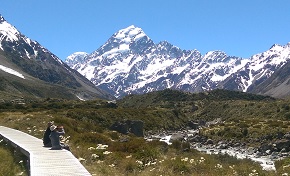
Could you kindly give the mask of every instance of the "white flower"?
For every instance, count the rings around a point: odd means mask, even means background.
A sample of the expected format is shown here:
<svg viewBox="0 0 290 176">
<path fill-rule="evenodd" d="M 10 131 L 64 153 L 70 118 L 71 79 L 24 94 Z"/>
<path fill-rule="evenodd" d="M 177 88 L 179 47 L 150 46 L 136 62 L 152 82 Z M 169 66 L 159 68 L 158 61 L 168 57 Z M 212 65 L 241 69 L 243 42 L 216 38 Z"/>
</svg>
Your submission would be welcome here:
<svg viewBox="0 0 290 176">
<path fill-rule="evenodd" d="M 146 164 L 144 165 L 146 166 L 150 166 L 151 165 L 151 161 L 150 161 Z"/>
<path fill-rule="evenodd" d="M 194 159 L 190 159 L 190 162 L 191 164 L 195 162 L 195 160 Z"/>
<path fill-rule="evenodd" d="M 99 158 L 100 157 L 96 154 L 92 154 L 91 157 L 93 159 Z"/>
<path fill-rule="evenodd" d="M 99 164 L 104 162 L 105 161 L 98 160 L 97 163 Z"/>
<path fill-rule="evenodd" d="M 116 165 L 112 164 L 110 165 L 108 166 L 110 167 L 114 167 Z"/>
<path fill-rule="evenodd" d="M 188 157 L 184 158 L 180 160 L 183 161 L 187 162 L 188 161 Z"/>
<path fill-rule="evenodd" d="M 156 169 L 154 168 L 153 168 L 149 171 L 151 172 Z"/>
<path fill-rule="evenodd" d="M 136 163 L 140 165 L 143 165 L 143 162 L 139 160 L 136 160 Z"/>
<path fill-rule="evenodd" d="M 80 158 L 77 159 L 80 161 L 85 161 L 85 159 L 80 157 Z"/>
<path fill-rule="evenodd" d="M 106 150 L 104 149 L 108 148 L 108 145 L 98 144 L 96 148 L 97 149 L 102 150 Z"/>
<path fill-rule="evenodd" d="M 113 152 L 105 151 L 102 153 L 105 155 L 111 154 Z"/>
<path fill-rule="evenodd" d="M 133 156 L 131 155 L 127 156 L 125 157 L 127 158 L 131 158 Z"/>
<path fill-rule="evenodd" d="M 220 169 L 223 167 L 221 164 L 218 164 L 214 167 Z"/>
<path fill-rule="evenodd" d="M 89 147 L 88 150 L 94 150 L 96 148 L 92 147 Z"/>
<path fill-rule="evenodd" d="M 24 172 L 21 172 L 16 175 L 19 176 L 20 176 L 24 174 Z"/>
</svg>

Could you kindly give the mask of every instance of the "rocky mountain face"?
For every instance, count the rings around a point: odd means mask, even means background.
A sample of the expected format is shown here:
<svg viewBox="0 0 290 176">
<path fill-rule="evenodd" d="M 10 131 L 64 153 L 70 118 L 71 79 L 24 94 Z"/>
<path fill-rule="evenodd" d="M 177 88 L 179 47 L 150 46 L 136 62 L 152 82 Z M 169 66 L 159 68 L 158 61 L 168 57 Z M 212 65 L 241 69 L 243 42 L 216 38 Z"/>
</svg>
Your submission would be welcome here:
<svg viewBox="0 0 290 176">
<path fill-rule="evenodd" d="M 54 93 L 48 94 L 49 90 L 54 91 L 55 97 L 74 99 L 90 99 L 98 97 L 103 98 L 111 98 L 113 97 L 96 87 L 87 79 L 76 71 L 68 66 L 56 56 L 37 42 L 30 39 L 18 31 L 15 27 L 10 24 L 0 15 L 0 80 L 2 84 L 0 90 L 4 92 L 16 92 L 20 96 L 32 96 L 40 98 L 48 97 Z M 39 89 L 35 90 L 37 86 Z"/>
<path fill-rule="evenodd" d="M 253 92 L 257 86 L 269 79 L 274 73 L 285 65 L 290 59 L 290 43 L 284 46 L 276 45 L 272 46 L 268 51 L 255 55 L 250 58 L 244 58 L 232 56 L 228 56 L 225 52 L 219 51 L 211 51 L 203 55 L 197 50 L 183 50 L 165 41 L 156 44 L 144 33 L 142 29 L 134 26 L 130 26 L 121 30 L 112 35 L 107 42 L 91 54 L 85 53 L 75 53 L 67 58 L 65 62 L 72 68 L 76 70 L 93 82 L 96 86 L 113 94 L 117 97 L 122 97 L 129 94 L 141 94 L 153 91 L 169 88 L 182 90 L 192 92 L 197 92 L 206 91 L 219 88 L 226 89 Z M 257 93 L 268 93 L 262 90 Z"/>
</svg>

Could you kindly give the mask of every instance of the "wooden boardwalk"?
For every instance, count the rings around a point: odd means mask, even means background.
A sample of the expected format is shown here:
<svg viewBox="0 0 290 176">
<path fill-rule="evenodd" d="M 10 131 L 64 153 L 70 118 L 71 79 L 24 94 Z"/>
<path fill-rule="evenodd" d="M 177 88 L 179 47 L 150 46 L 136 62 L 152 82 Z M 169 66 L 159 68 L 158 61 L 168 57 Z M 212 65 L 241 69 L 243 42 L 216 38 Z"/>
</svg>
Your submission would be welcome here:
<svg viewBox="0 0 290 176">
<path fill-rule="evenodd" d="M 31 176 L 91 176 L 91 175 L 78 160 L 72 153 L 66 150 L 51 150 L 48 148 L 43 147 L 42 140 L 20 131 L 2 126 L 0 126 L 0 137 L 4 138 L 8 142 L 14 147 L 18 149 L 29 158 L 29 168 Z"/>
</svg>

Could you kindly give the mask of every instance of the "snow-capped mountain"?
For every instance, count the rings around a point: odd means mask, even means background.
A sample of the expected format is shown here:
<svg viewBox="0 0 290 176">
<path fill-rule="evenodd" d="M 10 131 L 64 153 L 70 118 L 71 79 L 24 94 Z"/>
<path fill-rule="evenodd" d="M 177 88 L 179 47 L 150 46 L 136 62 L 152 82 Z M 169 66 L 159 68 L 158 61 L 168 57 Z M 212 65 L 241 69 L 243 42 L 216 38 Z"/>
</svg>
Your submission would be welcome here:
<svg viewBox="0 0 290 176">
<path fill-rule="evenodd" d="M 290 60 L 289 53 L 290 52 L 289 43 L 285 46 L 275 45 L 269 50 L 263 53 L 255 55 L 247 59 L 228 55 L 221 51 L 211 51 L 203 55 L 197 50 L 183 50 L 165 41 L 156 44 L 144 33 L 142 29 L 134 26 L 129 27 L 116 32 L 105 44 L 91 54 L 81 56 L 76 53 L 72 55 L 65 61 L 70 67 L 75 69 L 90 80 L 97 86 L 110 92 L 117 97 L 121 97 L 128 94 L 139 94 L 168 88 L 179 89 L 192 92 L 197 92 L 220 88 L 224 88 L 232 90 L 249 91 L 256 85 L 269 78 L 275 71 L 283 66 L 286 62 Z"/>
<path fill-rule="evenodd" d="M 39 98 L 48 97 L 48 89 L 54 90 L 57 98 L 57 94 L 63 95 L 62 98 L 72 98 L 89 99 L 99 97 L 107 98 L 112 97 L 99 89 L 83 76 L 73 69 L 69 67 L 55 55 L 45 48 L 36 41 L 32 40 L 19 32 L 15 27 L 10 24 L 0 14 L 0 72 L 1 90 L 9 91 L 9 90 L 13 89 L 12 93 L 18 92 L 20 97 L 25 92 L 26 95 L 37 97 Z M 22 79 L 17 81 L 17 77 Z M 36 90 L 36 87 L 41 88 Z"/>
</svg>

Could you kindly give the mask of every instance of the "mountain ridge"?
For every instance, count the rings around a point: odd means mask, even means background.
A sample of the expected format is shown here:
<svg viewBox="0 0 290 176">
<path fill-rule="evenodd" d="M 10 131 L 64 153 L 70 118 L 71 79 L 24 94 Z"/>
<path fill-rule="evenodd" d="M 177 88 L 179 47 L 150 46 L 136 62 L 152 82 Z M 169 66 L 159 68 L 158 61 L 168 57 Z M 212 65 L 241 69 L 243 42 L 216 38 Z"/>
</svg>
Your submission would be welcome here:
<svg viewBox="0 0 290 176">
<path fill-rule="evenodd" d="M 142 29 L 132 25 L 127 28 L 119 30 L 110 37 L 106 43 L 90 54 L 82 58 L 82 63 L 71 64 L 64 60 L 70 67 L 75 69 L 94 83 L 98 87 L 110 92 L 119 98 L 129 94 L 140 94 L 158 90 L 162 90 L 167 88 L 178 89 L 191 92 L 195 92 L 206 91 L 219 88 L 249 92 L 253 91 L 257 85 L 269 78 L 275 71 L 283 66 L 289 60 L 290 50 L 287 43 L 285 46 L 279 45 L 274 45 L 267 51 L 255 55 L 249 58 L 244 58 L 233 56 L 228 56 L 225 52 L 217 50 L 215 51 L 210 51 L 203 55 L 196 49 L 190 50 L 183 50 L 178 47 L 173 45 L 166 41 L 162 41 L 156 44 L 146 35 Z M 135 40 L 136 34 L 138 40 Z"/>
<path fill-rule="evenodd" d="M 27 37 L 20 32 L 13 26 L 6 21 L 3 16 L 0 15 L 0 46 L 1 56 L 0 65 L 4 68 L 0 70 L 1 80 L 6 80 L 5 83 L 6 87 L 2 86 L 3 91 L 10 92 L 9 88 L 18 89 L 23 91 L 18 91 L 18 97 L 29 96 L 27 97 L 42 98 L 46 98 L 50 96 L 47 89 L 53 90 L 53 87 L 56 86 L 54 90 L 58 92 L 52 95 L 56 97 L 66 98 L 66 94 L 68 99 L 81 99 L 83 100 L 97 98 L 101 98 L 112 99 L 113 97 L 102 90 L 96 87 L 88 80 L 74 69 L 72 69 L 55 55 L 37 42 Z M 12 75 L 10 79 L 6 79 L 7 73 L 18 73 L 24 77 L 20 80 Z M 35 87 L 39 87 L 41 90 L 37 90 L 30 86 L 31 84 L 35 84 Z M 16 82 L 24 88 L 20 88 L 12 82 Z M 34 92 L 37 91 L 38 95 L 34 94 Z M 26 80 L 29 84 L 24 83 Z M 6 71 L 10 69 L 10 72 Z"/>
</svg>

